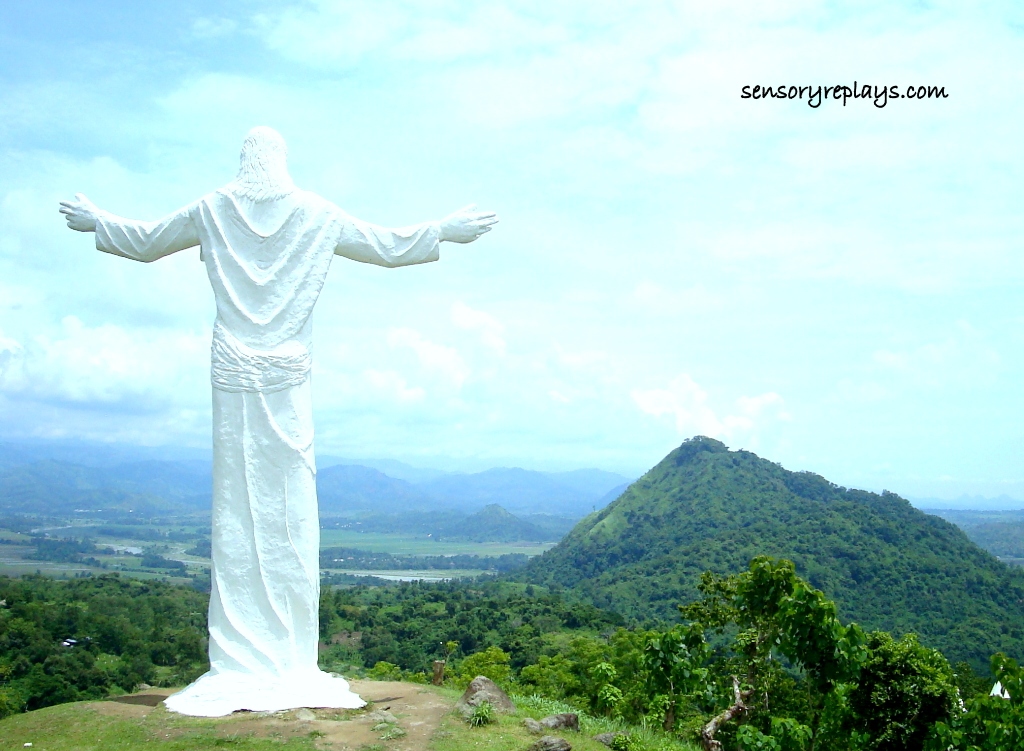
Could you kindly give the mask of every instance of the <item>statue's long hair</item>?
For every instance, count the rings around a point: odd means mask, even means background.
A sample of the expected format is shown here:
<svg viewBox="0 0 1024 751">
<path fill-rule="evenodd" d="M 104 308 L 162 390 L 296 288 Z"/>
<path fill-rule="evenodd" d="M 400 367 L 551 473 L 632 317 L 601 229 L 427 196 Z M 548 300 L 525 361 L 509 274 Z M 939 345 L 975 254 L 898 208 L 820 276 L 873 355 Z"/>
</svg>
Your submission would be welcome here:
<svg viewBox="0 0 1024 751">
<path fill-rule="evenodd" d="M 271 200 L 283 197 L 294 191 L 295 187 L 287 168 L 287 147 L 283 138 L 275 129 L 265 126 L 257 126 L 249 131 L 242 145 L 239 172 L 231 187 L 237 193 L 255 201 Z"/>
</svg>

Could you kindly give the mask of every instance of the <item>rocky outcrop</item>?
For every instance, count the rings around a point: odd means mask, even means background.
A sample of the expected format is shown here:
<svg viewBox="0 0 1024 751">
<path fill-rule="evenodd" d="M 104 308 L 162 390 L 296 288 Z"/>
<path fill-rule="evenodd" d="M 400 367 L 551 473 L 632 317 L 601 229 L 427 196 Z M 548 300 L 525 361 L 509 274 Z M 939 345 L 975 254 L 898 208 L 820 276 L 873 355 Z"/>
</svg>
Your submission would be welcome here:
<svg viewBox="0 0 1024 751">
<path fill-rule="evenodd" d="M 524 719 L 524 724 L 530 732 L 540 734 L 548 730 L 555 730 L 566 729 L 578 732 L 580 731 L 578 715 L 574 713 L 563 713 L 548 716 L 538 721 L 530 718 Z"/>
<path fill-rule="evenodd" d="M 474 708 L 487 701 L 497 712 L 506 713 L 513 713 L 517 710 L 514 704 L 505 692 L 490 679 L 484 676 L 476 676 L 456 704 L 456 709 L 465 716 L 471 715 Z"/>
<path fill-rule="evenodd" d="M 527 751 L 571 751 L 571 744 L 567 741 L 561 738 L 554 736 L 544 736 L 528 747 Z"/>
</svg>

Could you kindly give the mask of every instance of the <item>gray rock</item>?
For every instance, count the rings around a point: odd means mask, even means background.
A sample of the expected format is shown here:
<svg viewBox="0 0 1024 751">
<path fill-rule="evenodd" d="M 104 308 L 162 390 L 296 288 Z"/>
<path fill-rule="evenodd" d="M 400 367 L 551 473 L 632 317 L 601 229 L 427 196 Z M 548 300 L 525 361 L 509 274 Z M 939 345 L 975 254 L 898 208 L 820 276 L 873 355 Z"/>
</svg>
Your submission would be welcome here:
<svg viewBox="0 0 1024 751">
<path fill-rule="evenodd" d="M 539 721 L 539 725 L 552 730 L 567 729 L 579 732 L 580 729 L 578 715 L 574 713 L 562 713 L 545 717 Z"/>
<path fill-rule="evenodd" d="M 316 716 L 311 710 L 303 708 L 296 711 L 295 714 L 295 719 L 302 721 L 316 721 Z"/>
<path fill-rule="evenodd" d="M 619 732 L 609 732 L 607 733 L 603 733 L 593 736 L 593 739 L 607 746 L 611 747 L 616 737 L 626 734 Z"/>
<path fill-rule="evenodd" d="M 490 703 L 495 711 L 502 713 L 513 713 L 517 710 L 514 704 L 505 692 L 490 679 L 484 676 L 477 676 L 469 685 L 456 704 L 456 710 L 467 716 L 472 713 L 473 709 L 486 701 Z"/>
<path fill-rule="evenodd" d="M 381 710 L 375 710 L 367 714 L 367 719 L 376 724 L 384 723 L 385 724 L 398 724 L 398 720 L 395 715 L 388 711 L 380 709 Z"/>
<path fill-rule="evenodd" d="M 531 718 L 526 718 L 523 723 L 529 732 L 539 735 L 544 732 L 544 726 L 539 722 Z"/>
<path fill-rule="evenodd" d="M 528 747 L 527 751 L 571 751 L 571 744 L 567 741 L 561 738 L 554 736 L 544 736 Z"/>
</svg>

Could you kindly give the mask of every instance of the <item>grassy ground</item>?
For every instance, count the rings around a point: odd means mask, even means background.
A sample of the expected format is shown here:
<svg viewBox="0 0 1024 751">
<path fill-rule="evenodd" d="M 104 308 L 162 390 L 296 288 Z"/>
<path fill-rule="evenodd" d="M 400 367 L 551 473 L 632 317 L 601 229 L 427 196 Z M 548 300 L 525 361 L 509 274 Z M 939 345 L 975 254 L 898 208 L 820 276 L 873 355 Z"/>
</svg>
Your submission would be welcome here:
<svg viewBox="0 0 1024 751">
<path fill-rule="evenodd" d="M 203 751 L 207 749 L 238 751 L 253 751 L 316 750 L 315 739 L 308 735 L 295 737 L 262 737 L 224 732 L 223 722 L 181 717 L 158 708 L 142 717 L 130 712 L 118 713 L 119 705 L 104 702 L 112 711 L 96 711 L 96 703 L 71 703 L 10 717 L 0 721 L 0 750 L 22 749 L 31 742 L 33 751 L 139 751 L 143 749 L 165 751 Z"/>
<path fill-rule="evenodd" d="M 401 683 L 353 681 L 353 688 L 372 703 L 363 710 L 302 710 L 267 715 L 263 713 L 237 713 L 226 718 L 209 719 L 182 717 L 162 708 L 110 702 L 81 702 L 56 706 L 0 720 L 0 751 L 22 749 L 31 742 L 33 751 L 463 751 L 523 751 L 539 738 L 524 728 L 524 717 L 539 719 L 550 714 L 573 711 L 568 705 L 535 697 L 513 696 L 519 711 L 514 715 L 496 715 L 493 723 L 473 728 L 458 714 L 450 712 L 460 694 L 457 690 Z M 629 728 L 614 720 L 580 715 L 581 732 L 548 731 L 569 741 L 575 751 L 609 751 L 591 737 L 599 732 L 628 731 L 633 751 L 698 751 L 697 747 L 653 729 Z M 376 724 L 372 711 L 390 708 L 398 718 L 397 725 Z M 425 726 L 438 729 L 425 733 Z"/>
<path fill-rule="evenodd" d="M 518 710 L 515 715 L 496 715 L 493 724 L 473 728 L 457 714 L 449 715 L 435 734 L 430 746 L 430 751 L 523 751 L 540 737 L 529 732 L 523 724 L 524 718 L 540 719 L 548 715 L 579 711 L 564 703 L 536 697 L 512 696 Z M 580 714 L 580 732 L 561 730 L 544 733 L 566 739 L 575 751 L 608 751 L 608 747 L 593 739 L 595 734 L 611 732 L 627 732 L 631 738 L 633 751 L 699 751 L 699 747 L 654 729 L 631 727 L 610 718 L 596 718 Z M 451 692 L 453 701 L 458 697 L 457 692 Z"/>
</svg>

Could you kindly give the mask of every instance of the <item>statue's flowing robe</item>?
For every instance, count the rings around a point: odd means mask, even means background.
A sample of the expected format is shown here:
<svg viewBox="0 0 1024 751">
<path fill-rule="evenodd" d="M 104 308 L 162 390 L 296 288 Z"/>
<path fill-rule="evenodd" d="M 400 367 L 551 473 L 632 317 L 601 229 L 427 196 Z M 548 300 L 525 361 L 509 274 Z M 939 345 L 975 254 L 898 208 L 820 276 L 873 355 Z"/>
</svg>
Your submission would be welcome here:
<svg viewBox="0 0 1024 751">
<path fill-rule="evenodd" d="M 358 707 L 364 704 L 341 677 L 322 673 L 317 666 L 319 591 L 319 534 L 310 386 L 311 315 L 334 254 L 377 265 L 398 266 L 437 260 L 440 230 L 435 222 L 392 231 L 358 221 L 315 194 L 299 192 L 296 207 L 273 234 L 261 235 L 248 221 L 228 186 L 157 222 L 135 222 L 104 213 L 97 220 L 96 245 L 102 251 L 146 262 L 198 245 L 215 295 L 217 310 L 212 339 L 213 441 L 212 585 L 209 615 L 209 672 L 165 702 L 172 711 L 199 716 L 220 716 L 239 709 L 272 710 L 300 707 Z"/>
</svg>

